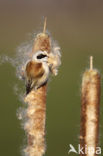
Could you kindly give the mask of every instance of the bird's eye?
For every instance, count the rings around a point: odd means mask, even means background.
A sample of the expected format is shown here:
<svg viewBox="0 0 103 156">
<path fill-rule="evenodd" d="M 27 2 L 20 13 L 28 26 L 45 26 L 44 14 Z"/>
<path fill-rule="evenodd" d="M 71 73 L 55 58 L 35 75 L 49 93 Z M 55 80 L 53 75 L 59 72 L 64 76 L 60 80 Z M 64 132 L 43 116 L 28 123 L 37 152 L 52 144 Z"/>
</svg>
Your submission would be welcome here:
<svg viewBox="0 0 103 156">
<path fill-rule="evenodd" d="M 47 55 L 41 54 L 37 56 L 37 59 L 41 59 L 47 57 Z"/>
</svg>

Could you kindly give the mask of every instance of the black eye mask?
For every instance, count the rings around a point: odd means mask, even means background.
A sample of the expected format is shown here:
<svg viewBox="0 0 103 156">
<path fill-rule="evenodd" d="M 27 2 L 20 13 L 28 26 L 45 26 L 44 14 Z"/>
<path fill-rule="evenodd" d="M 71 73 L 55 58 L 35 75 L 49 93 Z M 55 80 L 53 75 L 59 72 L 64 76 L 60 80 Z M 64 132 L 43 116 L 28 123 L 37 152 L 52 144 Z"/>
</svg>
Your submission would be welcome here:
<svg viewBox="0 0 103 156">
<path fill-rule="evenodd" d="M 41 59 L 47 57 L 47 55 L 41 54 L 37 56 L 37 59 Z"/>
</svg>

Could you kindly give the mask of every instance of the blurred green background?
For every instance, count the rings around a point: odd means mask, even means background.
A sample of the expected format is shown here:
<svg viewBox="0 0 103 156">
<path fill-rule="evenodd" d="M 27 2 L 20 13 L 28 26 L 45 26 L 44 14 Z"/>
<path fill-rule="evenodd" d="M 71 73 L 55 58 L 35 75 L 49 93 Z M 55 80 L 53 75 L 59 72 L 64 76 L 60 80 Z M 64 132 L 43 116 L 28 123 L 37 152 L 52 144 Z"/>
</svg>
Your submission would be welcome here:
<svg viewBox="0 0 103 156">
<path fill-rule="evenodd" d="M 17 0 L 0 0 L 0 55 L 6 54 L 11 57 L 15 55 L 16 49 L 21 43 L 29 40 L 31 32 L 37 32 L 42 29 L 43 23 L 43 17 L 47 15 L 47 27 L 49 31 L 52 35 L 55 40 L 57 40 L 62 50 L 62 64 L 59 71 L 59 75 L 51 80 L 48 87 L 47 108 L 46 135 L 47 149 L 45 156 L 68 156 L 69 144 L 73 144 L 76 149 L 79 142 L 80 116 L 80 91 L 82 74 L 85 69 L 89 67 L 89 56 L 92 55 L 94 56 L 94 65 L 101 73 L 101 77 L 103 77 L 103 9 L 103 0 L 62 0 Z M 14 92 L 14 87 L 16 83 L 22 91 L 24 84 L 18 80 L 15 74 L 15 69 L 9 63 L 5 63 L 0 65 L 0 156 L 19 156 L 21 155 L 20 151 L 25 143 L 25 135 L 23 129 L 21 129 L 20 121 L 17 119 L 16 114 L 18 108 L 23 105 L 19 100 L 18 96 L 16 96 Z M 103 94 L 102 92 L 101 99 L 101 111 L 100 124 L 100 144 L 102 148 L 103 146 Z M 75 156 L 75 154 L 71 153 L 70 156 Z M 102 82 L 100 86 L 103 86 Z"/>
</svg>

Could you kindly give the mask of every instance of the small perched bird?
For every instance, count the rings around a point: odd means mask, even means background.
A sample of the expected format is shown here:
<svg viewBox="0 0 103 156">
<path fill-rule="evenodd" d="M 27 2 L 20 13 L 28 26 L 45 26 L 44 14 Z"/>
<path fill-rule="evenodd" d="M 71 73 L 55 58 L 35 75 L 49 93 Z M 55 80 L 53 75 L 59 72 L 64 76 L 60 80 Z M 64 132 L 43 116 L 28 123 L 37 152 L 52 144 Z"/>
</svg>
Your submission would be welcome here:
<svg viewBox="0 0 103 156">
<path fill-rule="evenodd" d="M 49 74 L 50 72 L 48 64 L 48 55 L 46 51 L 37 51 L 33 56 L 31 60 L 27 62 L 25 69 L 26 86 L 26 94 L 28 94 L 33 88 L 36 89 L 37 89 L 43 85 L 48 81 Z"/>
</svg>

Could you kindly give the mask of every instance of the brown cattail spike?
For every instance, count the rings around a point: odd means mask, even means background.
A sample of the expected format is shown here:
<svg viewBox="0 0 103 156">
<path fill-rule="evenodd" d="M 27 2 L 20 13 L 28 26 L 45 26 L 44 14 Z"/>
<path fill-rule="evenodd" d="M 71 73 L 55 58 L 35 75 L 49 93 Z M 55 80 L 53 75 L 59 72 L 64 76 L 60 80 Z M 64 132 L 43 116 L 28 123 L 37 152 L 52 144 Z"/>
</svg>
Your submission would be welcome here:
<svg viewBox="0 0 103 156">
<path fill-rule="evenodd" d="M 96 156 L 96 147 L 98 146 L 99 128 L 99 116 L 100 98 L 100 75 L 97 70 L 93 69 L 93 57 L 90 57 L 90 70 L 85 70 L 87 71 L 83 74 L 81 94 L 81 120 L 80 137 L 80 145 L 82 149 L 83 147 L 83 154 L 81 151 L 80 156 Z M 90 153 L 89 149 L 92 148 L 94 150 L 94 154 L 92 150 Z M 88 148 L 87 149 L 87 150 L 84 149 Z"/>
<path fill-rule="evenodd" d="M 28 105 L 26 113 L 27 118 L 27 122 L 24 124 L 24 128 L 27 134 L 27 146 L 25 150 L 24 148 L 24 151 L 27 156 L 43 156 L 45 152 L 45 129 L 46 111 L 46 98 L 47 88 L 47 84 L 44 84 L 44 85 L 37 89 L 36 90 L 32 89 L 27 95 L 24 100 Z M 45 17 L 43 33 L 37 34 L 36 38 L 35 39 L 32 54 L 33 54 L 41 50 L 41 51 L 45 51 L 49 53 L 50 51 L 51 46 L 50 37 L 45 33 L 46 31 L 46 19 Z"/>
<path fill-rule="evenodd" d="M 32 50 L 32 55 L 39 50 L 44 51 L 48 51 L 46 52 L 50 53 L 51 47 L 51 41 L 50 37 L 46 32 L 47 19 L 45 16 L 43 31 L 43 33 L 41 33 L 37 34 L 36 39 L 35 37 L 34 44 Z"/>
<path fill-rule="evenodd" d="M 27 91 L 28 94 L 25 96 L 24 100 L 27 104 L 27 110 L 26 108 L 24 119 L 26 119 L 25 123 L 24 124 L 24 129 L 26 133 L 27 137 L 27 146 L 24 150 L 25 154 L 25 156 L 43 156 L 45 153 L 46 148 L 45 147 L 45 131 L 46 111 L 46 104 L 47 86 L 48 80 L 51 73 L 54 73 L 52 74 L 56 75 L 58 71 L 58 67 L 60 66 L 61 62 L 60 57 L 61 59 L 60 48 L 58 47 L 53 47 L 54 45 L 51 46 L 51 40 L 50 36 L 46 33 L 46 19 L 45 17 L 43 32 L 42 32 L 38 34 L 37 35 L 34 41 L 31 57 L 31 61 L 29 57 L 28 60 L 25 64 L 24 71 L 25 78 Z M 46 61 L 44 62 L 40 60 L 40 59 L 41 55 L 46 56 L 47 55 L 48 57 Z M 52 46 L 52 51 L 51 49 Z M 40 56 L 39 58 L 37 57 Z M 35 58 L 36 56 L 36 60 Z"/>
<path fill-rule="evenodd" d="M 24 150 L 26 155 L 31 156 L 43 156 L 45 152 L 45 126 L 46 110 L 46 94 L 47 86 L 45 85 L 36 91 L 32 90 L 25 98 L 25 102 L 28 103 L 27 114 L 28 120 L 25 124 L 24 126 L 25 130 L 27 133 L 27 139 L 28 145 L 27 143 L 27 148 Z"/>
</svg>

